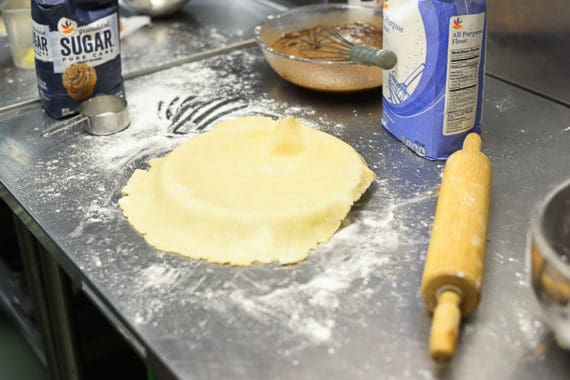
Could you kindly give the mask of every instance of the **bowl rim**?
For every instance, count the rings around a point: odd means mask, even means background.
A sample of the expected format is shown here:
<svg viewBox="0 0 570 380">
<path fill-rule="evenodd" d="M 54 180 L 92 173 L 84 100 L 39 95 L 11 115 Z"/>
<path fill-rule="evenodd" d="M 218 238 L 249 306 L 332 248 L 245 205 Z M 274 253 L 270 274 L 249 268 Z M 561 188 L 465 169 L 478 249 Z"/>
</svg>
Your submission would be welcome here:
<svg viewBox="0 0 570 380">
<path fill-rule="evenodd" d="M 374 8 L 355 5 L 343 4 L 315 4 L 303 6 L 294 7 L 282 12 L 270 15 L 266 17 L 262 24 L 256 26 L 254 30 L 256 42 L 265 51 L 279 56 L 286 59 L 294 61 L 327 66 L 351 66 L 359 64 L 349 61 L 324 61 L 298 57 L 280 52 L 279 50 L 274 49 L 266 44 L 261 37 L 261 32 L 263 28 L 269 20 L 277 19 L 292 14 L 312 10 L 328 9 L 348 10 L 371 11 L 369 12 L 383 14 L 382 10 Z"/>
<path fill-rule="evenodd" d="M 567 179 L 552 189 L 547 194 L 534 208 L 531 215 L 529 227 L 532 242 L 537 248 L 541 256 L 552 265 L 568 279 L 570 279 L 570 263 L 565 263 L 557 253 L 551 243 L 546 238 L 544 234 L 542 221 L 547 207 L 552 200 L 557 196 L 559 192 L 566 188 L 570 188 L 570 179 Z"/>
</svg>

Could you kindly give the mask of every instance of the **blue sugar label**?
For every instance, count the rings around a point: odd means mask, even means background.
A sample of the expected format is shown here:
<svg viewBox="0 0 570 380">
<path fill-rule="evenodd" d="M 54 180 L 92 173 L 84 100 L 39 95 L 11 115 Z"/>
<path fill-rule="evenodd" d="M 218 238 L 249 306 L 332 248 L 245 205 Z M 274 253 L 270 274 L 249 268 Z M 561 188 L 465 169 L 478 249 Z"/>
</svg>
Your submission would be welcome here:
<svg viewBox="0 0 570 380">
<path fill-rule="evenodd" d="M 383 37 L 385 49 L 394 50 L 399 60 L 393 70 L 384 70 L 382 125 L 419 155 L 431 159 L 445 159 L 454 151 L 460 148 L 465 135 L 471 131 L 480 132 L 481 104 L 483 85 L 486 30 L 485 15 L 485 0 L 399 0 L 390 2 L 384 10 Z"/>
<path fill-rule="evenodd" d="M 78 26 L 76 22 L 66 17 L 61 18 L 57 23 L 58 30 L 50 31 L 49 25 L 43 25 L 33 22 L 33 28 L 35 45 L 36 59 L 43 62 L 53 62 L 53 73 L 63 73 L 68 66 L 76 62 L 82 62 L 95 67 L 106 63 L 119 56 L 119 40 L 117 16 L 113 14 L 83 26 Z"/>
</svg>

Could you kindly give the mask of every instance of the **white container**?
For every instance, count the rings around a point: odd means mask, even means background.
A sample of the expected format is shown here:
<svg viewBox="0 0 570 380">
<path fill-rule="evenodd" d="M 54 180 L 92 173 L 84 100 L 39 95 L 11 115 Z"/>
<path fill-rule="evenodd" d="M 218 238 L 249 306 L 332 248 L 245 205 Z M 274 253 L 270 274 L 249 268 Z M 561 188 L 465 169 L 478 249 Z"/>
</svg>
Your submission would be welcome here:
<svg viewBox="0 0 570 380">
<path fill-rule="evenodd" d="M 6 28 L 11 53 L 13 61 L 16 67 L 23 69 L 33 69 L 35 63 L 33 49 L 32 22 L 30 5 L 30 1 L 22 0 L 6 0 L 2 6 L 2 14 Z"/>
</svg>

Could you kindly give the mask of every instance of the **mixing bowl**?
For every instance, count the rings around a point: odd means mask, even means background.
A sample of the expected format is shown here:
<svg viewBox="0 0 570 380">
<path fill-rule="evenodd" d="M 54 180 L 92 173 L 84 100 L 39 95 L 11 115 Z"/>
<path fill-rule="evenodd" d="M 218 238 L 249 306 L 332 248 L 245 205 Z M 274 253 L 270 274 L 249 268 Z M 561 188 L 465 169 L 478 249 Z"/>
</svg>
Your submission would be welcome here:
<svg viewBox="0 0 570 380">
<path fill-rule="evenodd" d="M 382 10 L 378 9 L 338 4 L 322 4 L 294 8 L 279 14 L 267 17 L 263 24 L 256 27 L 255 32 L 256 39 L 269 65 L 283 78 L 302 87 L 318 90 L 333 92 L 346 92 L 370 89 L 381 86 L 382 82 L 382 70 L 377 67 L 370 67 L 348 62 L 320 61 L 290 56 L 274 49 L 270 46 L 285 32 L 294 31 L 321 25 L 331 25 L 355 22 L 357 21 L 370 23 L 382 30 Z"/>
<path fill-rule="evenodd" d="M 561 346 L 570 349 L 570 179 L 549 193 L 538 205 L 532 215 L 529 229 L 528 250 L 528 256 L 530 260 L 531 281 L 534 292 L 550 326 L 555 333 Z"/>
</svg>

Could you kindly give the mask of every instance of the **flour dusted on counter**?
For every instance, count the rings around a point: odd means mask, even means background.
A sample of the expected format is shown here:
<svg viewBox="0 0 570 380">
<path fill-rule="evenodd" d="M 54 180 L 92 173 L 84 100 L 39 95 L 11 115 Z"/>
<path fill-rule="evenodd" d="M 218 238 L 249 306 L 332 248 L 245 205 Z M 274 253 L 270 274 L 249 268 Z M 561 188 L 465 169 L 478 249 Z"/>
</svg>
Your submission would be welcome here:
<svg viewBox="0 0 570 380">
<path fill-rule="evenodd" d="M 451 153 L 460 148 L 467 132 L 480 132 L 486 37 L 486 0 L 401 0 L 385 2 L 383 27 L 384 49 L 394 50 L 398 57 L 398 64 L 391 70 L 384 70 L 383 105 L 382 125 L 419 155 L 431 159 L 446 159 Z"/>
<path fill-rule="evenodd" d="M 94 95 L 112 95 L 125 96 L 121 73 L 120 46 L 118 23 L 118 7 L 117 0 L 32 0 L 33 35 L 38 88 L 43 107 L 51 117 L 60 118 L 77 113 L 80 103 Z"/>
</svg>

